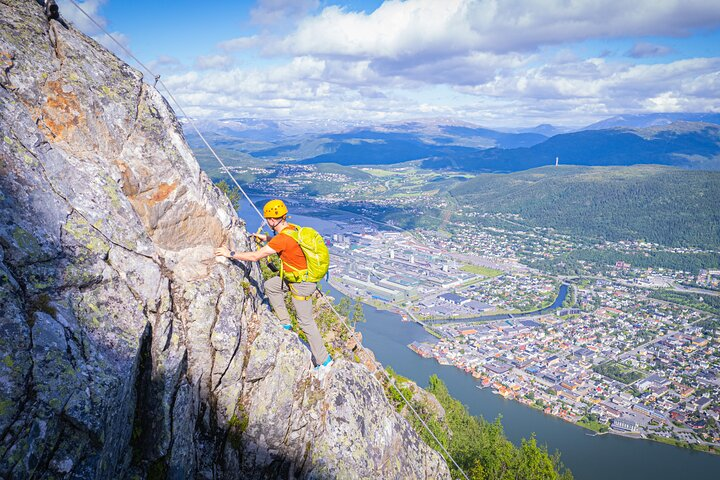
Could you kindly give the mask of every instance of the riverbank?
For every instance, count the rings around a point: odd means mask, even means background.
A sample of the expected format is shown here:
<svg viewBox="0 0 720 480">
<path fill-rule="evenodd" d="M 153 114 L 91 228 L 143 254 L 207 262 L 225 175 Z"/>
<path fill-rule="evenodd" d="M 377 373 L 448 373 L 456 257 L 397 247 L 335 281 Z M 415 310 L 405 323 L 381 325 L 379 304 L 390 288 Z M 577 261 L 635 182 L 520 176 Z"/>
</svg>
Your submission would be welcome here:
<svg viewBox="0 0 720 480">
<path fill-rule="evenodd" d="M 586 421 L 584 417 L 579 417 L 569 414 L 566 410 L 540 406 L 532 399 L 525 396 L 518 396 L 514 387 L 506 385 L 498 381 L 494 381 L 488 376 L 468 367 L 464 364 L 446 356 L 434 349 L 423 348 L 423 344 L 413 342 L 407 347 L 422 358 L 433 359 L 441 365 L 446 366 L 453 366 L 474 378 L 480 380 L 482 388 L 489 388 L 493 393 L 551 417 L 557 418 L 566 422 L 599 434 L 609 434 L 636 440 L 647 440 L 704 453 L 720 456 L 720 448 L 706 444 L 684 442 L 680 440 L 652 434 L 646 435 L 639 432 L 629 432 L 617 430 L 607 425 L 594 421 Z"/>
</svg>

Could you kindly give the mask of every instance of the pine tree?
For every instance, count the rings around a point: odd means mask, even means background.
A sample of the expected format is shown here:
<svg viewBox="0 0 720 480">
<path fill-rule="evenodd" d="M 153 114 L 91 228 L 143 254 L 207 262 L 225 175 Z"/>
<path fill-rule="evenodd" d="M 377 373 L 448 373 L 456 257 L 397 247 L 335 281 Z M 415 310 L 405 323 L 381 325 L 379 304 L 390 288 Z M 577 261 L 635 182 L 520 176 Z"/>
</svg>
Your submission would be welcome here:
<svg viewBox="0 0 720 480">
<path fill-rule="evenodd" d="M 357 323 L 361 322 L 361 323 L 366 321 L 364 313 L 362 306 L 363 305 L 359 298 L 356 298 L 355 301 L 352 317 L 352 324 L 354 328 Z"/>
</svg>

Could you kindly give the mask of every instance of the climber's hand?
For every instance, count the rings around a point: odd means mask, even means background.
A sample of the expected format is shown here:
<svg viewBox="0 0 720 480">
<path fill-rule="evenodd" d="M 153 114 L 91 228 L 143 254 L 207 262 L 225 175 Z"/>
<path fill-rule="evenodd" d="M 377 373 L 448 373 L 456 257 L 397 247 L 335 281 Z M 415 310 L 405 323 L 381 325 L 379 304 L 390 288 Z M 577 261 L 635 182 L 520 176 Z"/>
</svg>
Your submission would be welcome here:
<svg viewBox="0 0 720 480">
<path fill-rule="evenodd" d="M 253 233 L 249 235 L 262 242 L 266 242 L 268 239 L 268 235 L 263 233 Z"/>
</svg>

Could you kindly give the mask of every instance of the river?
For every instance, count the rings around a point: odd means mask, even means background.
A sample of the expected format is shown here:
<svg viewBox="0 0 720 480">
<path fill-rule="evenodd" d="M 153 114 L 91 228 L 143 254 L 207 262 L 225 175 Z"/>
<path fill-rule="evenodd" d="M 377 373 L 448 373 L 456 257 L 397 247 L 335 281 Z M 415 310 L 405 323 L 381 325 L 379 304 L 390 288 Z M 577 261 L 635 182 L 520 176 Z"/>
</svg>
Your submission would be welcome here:
<svg viewBox="0 0 720 480">
<path fill-rule="evenodd" d="M 477 389 L 479 382 L 470 375 L 453 366 L 442 366 L 432 359 L 421 358 L 406 346 L 413 341 L 436 341 L 420 325 L 410 322 L 402 322 L 399 315 L 364 305 L 365 323 L 358 324 L 358 329 L 363 335 L 363 344 L 372 350 L 380 362 L 422 386 L 427 386 L 429 377 L 436 373 L 447 386 L 451 394 L 468 407 L 471 413 L 492 420 L 500 415 L 507 437 L 516 444 L 535 433 L 538 443 L 547 445 L 549 452 L 560 450 L 563 461 L 572 471 L 577 480 L 631 479 L 636 480 L 667 480 L 681 478 L 716 480 L 720 478 L 720 457 L 649 441 L 625 438 L 615 435 L 592 436 L 589 431 L 492 393 L 490 389 Z M 297 214 L 291 221 L 304 225 L 311 225 L 326 234 L 336 227 L 337 223 Z M 248 226 L 256 228 L 259 221 L 256 215 L 244 201 L 239 214 L 248 221 Z M 331 294 L 339 300 L 343 295 L 330 286 Z"/>
</svg>

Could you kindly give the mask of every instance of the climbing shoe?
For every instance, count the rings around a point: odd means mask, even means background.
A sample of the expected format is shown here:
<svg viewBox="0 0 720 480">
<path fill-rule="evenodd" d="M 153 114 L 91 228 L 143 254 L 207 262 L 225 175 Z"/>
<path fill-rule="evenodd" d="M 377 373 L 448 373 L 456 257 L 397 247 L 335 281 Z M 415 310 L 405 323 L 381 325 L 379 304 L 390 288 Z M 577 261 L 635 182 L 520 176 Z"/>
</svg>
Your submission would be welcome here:
<svg viewBox="0 0 720 480">
<path fill-rule="evenodd" d="M 317 365 L 314 369 L 315 371 L 319 371 L 328 370 L 332 365 L 334 363 L 332 358 L 329 354 L 326 359 L 321 365 Z"/>
<path fill-rule="evenodd" d="M 325 361 L 321 364 L 314 367 L 312 371 L 313 376 L 322 382 L 323 382 L 333 363 L 334 363 L 332 358 L 329 354 Z"/>
<path fill-rule="evenodd" d="M 283 329 L 292 331 L 292 324 L 284 324 L 282 325 Z"/>
</svg>

